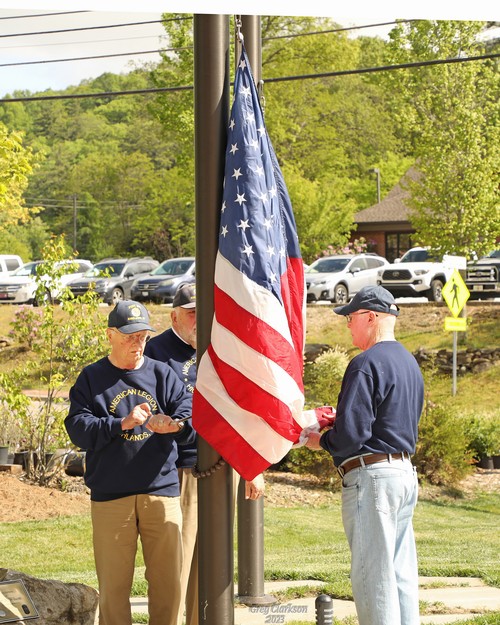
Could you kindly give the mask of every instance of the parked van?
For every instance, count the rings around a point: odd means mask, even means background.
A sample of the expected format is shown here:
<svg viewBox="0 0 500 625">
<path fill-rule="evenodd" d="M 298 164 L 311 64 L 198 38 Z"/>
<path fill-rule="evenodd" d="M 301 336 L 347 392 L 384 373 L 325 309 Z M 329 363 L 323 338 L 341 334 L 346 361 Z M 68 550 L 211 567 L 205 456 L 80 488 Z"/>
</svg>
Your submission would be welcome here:
<svg viewBox="0 0 500 625">
<path fill-rule="evenodd" d="M 21 267 L 24 263 L 20 256 L 14 255 L 0 254 L 0 275 L 7 275 Z"/>
</svg>

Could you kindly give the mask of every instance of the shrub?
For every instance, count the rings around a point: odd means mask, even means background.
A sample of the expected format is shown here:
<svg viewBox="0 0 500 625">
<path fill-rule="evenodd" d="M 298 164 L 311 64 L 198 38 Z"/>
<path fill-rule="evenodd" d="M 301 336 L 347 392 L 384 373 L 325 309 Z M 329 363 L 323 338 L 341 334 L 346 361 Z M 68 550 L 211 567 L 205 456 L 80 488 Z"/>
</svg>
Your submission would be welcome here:
<svg viewBox="0 0 500 625">
<path fill-rule="evenodd" d="M 464 420 L 452 414 L 445 406 L 427 401 L 419 425 L 419 437 L 414 458 L 414 463 L 420 475 L 431 483 L 438 485 L 454 486 L 462 479 L 472 471 L 472 455 L 469 449 Z"/>
<path fill-rule="evenodd" d="M 287 455 L 282 465 L 283 469 L 292 473 L 313 475 L 319 478 L 325 486 L 326 484 L 333 489 L 338 490 L 341 484 L 340 479 L 334 466 L 332 456 L 324 450 L 316 451 L 303 446 L 291 449 Z"/>
<path fill-rule="evenodd" d="M 335 406 L 341 386 L 342 379 L 348 364 L 349 360 L 347 353 L 340 348 L 336 347 L 330 349 L 322 354 L 312 363 L 306 365 L 304 373 L 304 381 L 307 404 L 312 407 L 323 405 L 331 405 Z"/>
<path fill-rule="evenodd" d="M 465 428 L 466 437 L 468 442 L 468 449 L 475 459 L 480 460 L 495 455 L 500 454 L 500 420 L 490 415 L 479 415 L 475 414 L 470 416 L 466 421 Z"/>
</svg>

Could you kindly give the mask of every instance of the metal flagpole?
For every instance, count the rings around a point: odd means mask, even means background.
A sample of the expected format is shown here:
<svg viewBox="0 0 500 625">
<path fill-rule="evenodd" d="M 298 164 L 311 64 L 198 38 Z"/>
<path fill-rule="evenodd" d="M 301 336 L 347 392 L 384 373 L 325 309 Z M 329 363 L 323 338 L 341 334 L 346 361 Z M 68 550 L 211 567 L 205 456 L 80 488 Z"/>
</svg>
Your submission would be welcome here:
<svg viewBox="0 0 500 625">
<path fill-rule="evenodd" d="M 198 15 L 194 15 L 194 86 L 195 141 L 196 259 L 197 313 L 197 356 L 199 360 L 209 344 L 214 305 L 213 298 L 214 275 L 220 207 L 222 203 L 222 184 L 224 177 L 224 163 L 229 106 L 229 17 L 225 15 Z M 200 478 L 198 484 L 199 611 L 199 622 L 205 625 L 234 625 L 234 588 L 232 482 L 232 470 L 226 463 L 211 473 L 220 456 L 199 436 L 198 445 L 198 469 L 210 475 Z"/>
</svg>

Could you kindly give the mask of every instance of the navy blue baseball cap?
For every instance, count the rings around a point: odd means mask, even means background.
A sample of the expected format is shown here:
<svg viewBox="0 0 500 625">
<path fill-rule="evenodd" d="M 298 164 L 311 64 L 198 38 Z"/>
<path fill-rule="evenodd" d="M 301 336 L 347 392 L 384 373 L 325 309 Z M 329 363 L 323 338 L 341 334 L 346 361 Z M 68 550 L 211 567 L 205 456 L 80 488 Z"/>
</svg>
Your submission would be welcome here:
<svg viewBox="0 0 500 625">
<path fill-rule="evenodd" d="M 196 289 L 195 284 L 187 284 L 178 288 L 175 294 L 172 304 L 173 308 L 178 307 L 189 309 L 196 307 Z"/>
<path fill-rule="evenodd" d="M 128 300 L 123 300 L 118 302 L 108 316 L 108 327 L 116 329 L 125 334 L 129 334 L 145 330 L 155 331 L 150 325 L 149 318 L 149 314 L 145 307 L 139 302 Z"/>
<path fill-rule="evenodd" d="M 379 285 L 363 287 L 348 304 L 334 308 L 333 311 L 339 315 L 349 315 L 360 310 L 368 310 L 376 312 L 391 314 L 395 316 L 399 316 L 399 308 L 396 304 L 393 295 L 385 288 Z"/>
</svg>

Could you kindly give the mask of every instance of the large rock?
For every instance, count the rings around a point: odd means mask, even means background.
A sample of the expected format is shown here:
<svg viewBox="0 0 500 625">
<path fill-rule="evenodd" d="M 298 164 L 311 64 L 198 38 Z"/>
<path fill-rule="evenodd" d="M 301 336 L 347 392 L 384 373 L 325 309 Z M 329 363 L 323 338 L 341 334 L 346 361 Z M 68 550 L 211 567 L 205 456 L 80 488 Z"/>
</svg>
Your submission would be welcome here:
<svg viewBox="0 0 500 625">
<path fill-rule="evenodd" d="M 12 581 L 22 579 L 40 617 L 31 621 L 37 625 L 94 625 L 98 601 L 98 593 L 94 588 L 78 583 L 71 583 L 67 584 L 60 581 L 35 578 L 14 570 L 0 568 L 0 581 Z"/>
</svg>

